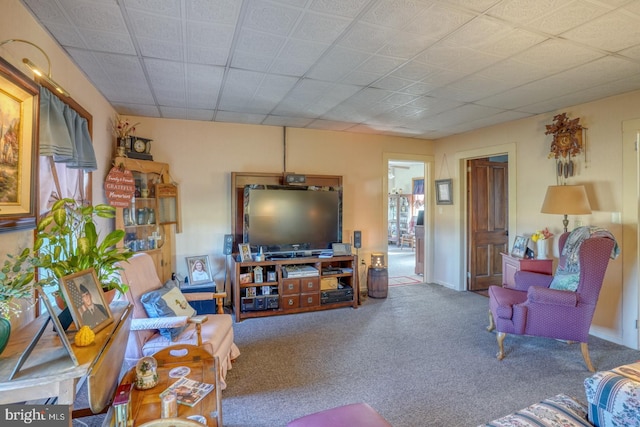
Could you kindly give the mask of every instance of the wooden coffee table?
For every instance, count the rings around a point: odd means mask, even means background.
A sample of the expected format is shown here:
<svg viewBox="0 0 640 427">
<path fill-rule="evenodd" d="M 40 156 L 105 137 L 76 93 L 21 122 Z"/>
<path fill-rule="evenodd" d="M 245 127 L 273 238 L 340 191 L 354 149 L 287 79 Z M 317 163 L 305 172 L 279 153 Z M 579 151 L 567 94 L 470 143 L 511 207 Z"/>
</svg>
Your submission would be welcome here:
<svg viewBox="0 0 640 427">
<path fill-rule="evenodd" d="M 206 418 L 208 427 L 222 427 L 222 414 L 219 366 L 219 360 L 200 347 L 191 345 L 178 345 L 168 347 L 153 355 L 158 364 L 157 372 L 159 379 L 158 383 L 155 387 L 145 390 L 138 390 L 133 386 L 130 399 L 131 417 L 134 427 L 160 418 L 161 412 L 161 405 L 160 394 L 179 378 L 169 378 L 169 372 L 173 369 L 179 367 L 186 367 L 191 371 L 185 376 L 190 379 L 215 385 L 215 388 L 193 407 L 178 404 L 178 418 L 186 418 L 193 415 L 201 415 Z M 120 384 L 135 383 L 135 366 L 123 378 Z M 111 415 L 115 411 L 110 410 Z"/>
</svg>

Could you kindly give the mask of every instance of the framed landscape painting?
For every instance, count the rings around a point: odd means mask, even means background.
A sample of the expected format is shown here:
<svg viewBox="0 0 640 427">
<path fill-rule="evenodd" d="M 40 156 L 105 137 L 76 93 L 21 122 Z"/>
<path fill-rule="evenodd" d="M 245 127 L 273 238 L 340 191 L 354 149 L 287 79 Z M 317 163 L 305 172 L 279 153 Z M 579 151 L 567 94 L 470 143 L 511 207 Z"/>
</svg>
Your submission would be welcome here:
<svg viewBox="0 0 640 427">
<path fill-rule="evenodd" d="M 35 228 L 36 210 L 36 191 L 38 119 L 39 103 L 39 87 L 36 83 L 6 61 L 0 57 L 0 231 L 31 228 Z"/>
</svg>

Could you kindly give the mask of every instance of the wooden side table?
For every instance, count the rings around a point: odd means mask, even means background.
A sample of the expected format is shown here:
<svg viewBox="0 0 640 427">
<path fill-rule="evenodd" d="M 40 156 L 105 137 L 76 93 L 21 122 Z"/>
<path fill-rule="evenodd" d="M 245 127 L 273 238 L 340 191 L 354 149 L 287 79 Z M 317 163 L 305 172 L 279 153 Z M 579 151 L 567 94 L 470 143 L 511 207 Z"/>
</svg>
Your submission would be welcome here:
<svg viewBox="0 0 640 427">
<path fill-rule="evenodd" d="M 528 271 L 551 275 L 553 274 L 553 259 L 527 259 L 517 258 L 505 253 L 501 253 L 502 259 L 502 281 L 504 287 L 515 287 L 515 273 L 518 271 Z"/>
<path fill-rule="evenodd" d="M 222 413 L 219 360 L 200 347 L 191 345 L 176 345 L 165 348 L 153 355 L 157 362 L 158 385 L 146 390 L 139 390 L 134 387 L 131 392 L 130 405 L 132 426 L 135 427 L 161 418 L 161 403 L 160 394 L 178 379 L 168 376 L 171 370 L 178 367 L 185 367 L 190 370 L 186 377 L 193 380 L 215 385 L 215 388 L 193 407 L 178 404 L 178 418 L 185 419 L 189 416 L 196 415 L 201 415 L 206 418 L 208 427 L 222 427 Z M 135 367 L 124 375 L 120 384 L 135 383 Z M 115 413 L 112 406 L 105 418 L 104 425 L 108 425 Z"/>
<path fill-rule="evenodd" d="M 98 412 L 105 408 L 117 385 L 119 370 L 122 364 L 130 327 L 132 306 L 125 302 L 113 302 L 110 307 L 115 321 L 96 334 L 95 343 L 81 348 L 72 343 L 72 349 L 79 364 L 75 366 L 56 334 L 49 325 L 22 368 L 13 379 L 9 380 L 9 376 L 22 354 L 44 322 L 48 320 L 48 315 L 43 315 L 12 333 L 9 344 L 0 358 L 0 405 L 52 397 L 57 397 L 57 404 L 69 405 L 69 419 L 71 419 L 76 392 L 76 383 L 83 378 L 87 378 L 89 398 L 92 412 Z"/>
</svg>

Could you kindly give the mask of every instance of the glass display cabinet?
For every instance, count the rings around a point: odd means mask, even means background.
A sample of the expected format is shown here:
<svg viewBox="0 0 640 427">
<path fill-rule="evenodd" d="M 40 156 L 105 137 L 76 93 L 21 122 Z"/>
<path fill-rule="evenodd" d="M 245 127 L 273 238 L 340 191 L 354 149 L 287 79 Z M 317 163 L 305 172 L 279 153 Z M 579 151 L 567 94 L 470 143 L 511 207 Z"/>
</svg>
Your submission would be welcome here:
<svg viewBox="0 0 640 427">
<path fill-rule="evenodd" d="M 135 184 L 135 193 L 128 207 L 116 208 L 116 228 L 125 230 L 125 240 L 120 243 L 135 252 L 145 252 L 153 258 L 159 278 L 164 282 L 170 278 L 173 271 L 174 237 L 175 233 L 180 231 L 179 227 L 180 223 L 178 189 L 170 180 L 168 164 L 152 161 L 133 159 L 125 157 L 116 157 L 115 164 L 131 171 L 133 175 Z"/>
</svg>

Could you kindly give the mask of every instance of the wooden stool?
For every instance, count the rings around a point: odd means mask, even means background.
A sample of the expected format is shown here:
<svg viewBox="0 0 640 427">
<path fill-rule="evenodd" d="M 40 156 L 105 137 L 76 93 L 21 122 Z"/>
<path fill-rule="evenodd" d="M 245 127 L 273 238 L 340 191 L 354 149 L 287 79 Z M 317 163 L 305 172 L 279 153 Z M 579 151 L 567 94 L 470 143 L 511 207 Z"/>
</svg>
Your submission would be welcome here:
<svg viewBox="0 0 640 427">
<path fill-rule="evenodd" d="M 391 427 L 391 425 L 369 405 L 365 403 L 356 403 L 322 411 L 299 418 L 288 423 L 286 427 L 325 427 L 329 426 L 334 427 Z"/>
<path fill-rule="evenodd" d="M 415 246 L 415 235 L 411 234 L 403 234 L 400 239 L 400 249 L 402 250 L 406 242 L 409 248 L 413 249 Z"/>
</svg>

